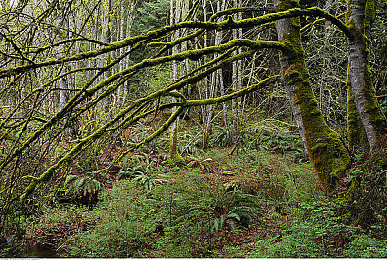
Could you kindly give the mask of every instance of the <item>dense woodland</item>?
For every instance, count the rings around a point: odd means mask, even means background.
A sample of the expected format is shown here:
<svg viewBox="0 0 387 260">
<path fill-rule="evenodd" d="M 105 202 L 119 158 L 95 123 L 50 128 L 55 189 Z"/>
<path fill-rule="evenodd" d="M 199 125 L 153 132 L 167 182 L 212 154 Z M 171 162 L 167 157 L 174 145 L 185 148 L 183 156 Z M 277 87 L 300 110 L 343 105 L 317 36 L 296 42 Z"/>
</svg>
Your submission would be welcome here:
<svg viewBox="0 0 387 260">
<path fill-rule="evenodd" d="M 387 6 L 386 0 L 272 0 L 7 0 L 0 5 L 0 257 L 185 257 L 238 258 L 249 257 L 387 257 Z"/>
</svg>

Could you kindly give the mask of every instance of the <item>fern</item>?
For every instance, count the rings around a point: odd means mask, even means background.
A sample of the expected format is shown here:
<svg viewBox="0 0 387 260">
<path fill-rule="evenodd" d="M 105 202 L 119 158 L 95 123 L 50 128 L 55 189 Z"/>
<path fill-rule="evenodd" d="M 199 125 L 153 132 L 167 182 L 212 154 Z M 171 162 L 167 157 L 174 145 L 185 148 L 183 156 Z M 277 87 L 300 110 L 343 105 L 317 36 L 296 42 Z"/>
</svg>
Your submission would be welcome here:
<svg viewBox="0 0 387 260">
<path fill-rule="evenodd" d="M 231 139 L 228 132 L 227 128 L 215 125 L 215 133 L 211 135 L 211 139 L 210 140 L 214 145 L 222 147 L 226 147 L 230 145 L 231 145 Z"/>
<path fill-rule="evenodd" d="M 98 193 L 102 190 L 103 186 L 101 182 L 96 179 L 92 178 L 88 176 L 82 177 L 75 175 L 69 175 L 64 182 L 63 187 L 59 192 L 59 199 L 71 202 L 81 203 L 87 205 L 95 204 L 97 200 Z"/>
</svg>

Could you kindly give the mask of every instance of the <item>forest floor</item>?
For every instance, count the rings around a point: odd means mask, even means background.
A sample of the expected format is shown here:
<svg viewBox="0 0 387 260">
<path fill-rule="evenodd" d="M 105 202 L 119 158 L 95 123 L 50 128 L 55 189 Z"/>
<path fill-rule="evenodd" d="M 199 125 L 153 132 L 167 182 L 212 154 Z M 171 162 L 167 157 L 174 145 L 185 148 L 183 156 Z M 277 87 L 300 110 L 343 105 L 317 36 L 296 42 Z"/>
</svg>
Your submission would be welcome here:
<svg viewBox="0 0 387 260">
<path fill-rule="evenodd" d="M 269 135 L 260 137 L 260 144 L 253 146 L 241 143 L 238 150 L 230 147 L 212 148 L 206 152 L 191 147 L 183 162 L 170 162 L 165 153 L 156 150 L 162 146 L 162 140 L 127 156 L 122 163 L 106 173 L 95 171 L 87 173 L 84 169 L 91 164 L 87 157 L 78 162 L 66 179 L 55 200 L 41 205 L 39 211 L 23 223 L 24 239 L 19 241 L 12 250 L 8 251 L 8 256 L 65 257 L 103 257 L 107 258 L 128 257 L 148 258 L 153 257 L 173 258 L 180 257 L 242 258 L 249 257 L 387 257 L 387 244 L 385 238 L 385 218 L 377 225 L 371 228 L 352 224 L 348 215 L 343 213 L 340 203 L 329 200 L 323 193 L 317 176 L 310 164 L 304 157 L 300 140 L 289 134 Z M 96 160 L 101 161 L 113 155 L 105 153 Z M 192 137 L 186 133 L 180 137 L 184 145 L 184 137 Z M 116 153 L 116 149 L 110 149 L 110 153 Z"/>
</svg>

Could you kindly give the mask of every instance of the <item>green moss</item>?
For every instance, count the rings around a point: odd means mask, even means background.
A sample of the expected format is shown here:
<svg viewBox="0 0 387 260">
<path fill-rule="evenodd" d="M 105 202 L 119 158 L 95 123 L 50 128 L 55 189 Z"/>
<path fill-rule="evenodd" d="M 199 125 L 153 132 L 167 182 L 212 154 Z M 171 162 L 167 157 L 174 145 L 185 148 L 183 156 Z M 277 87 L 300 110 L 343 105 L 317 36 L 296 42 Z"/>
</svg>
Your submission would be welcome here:
<svg viewBox="0 0 387 260">
<path fill-rule="evenodd" d="M 365 36 L 369 39 L 370 38 L 371 26 L 375 17 L 376 9 L 378 4 L 378 0 L 367 0 L 366 3 L 365 13 L 364 22 L 364 32 Z"/>
<path fill-rule="evenodd" d="M 377 100 L 375 97 L 375 91 L 373 84 L 372 74 L 369 67 L 369 49 L 370 41 L 369 43 L 371 26 L 374 18 L 377 4 L 377 0 L 367 0 L 364 12 L 364 18 L 362 28 L 357 28 L 355 25 L 353 20 L 350 20 L 352 4 L 352 1 L 348 1 L 348 12 L 346 20 L 349 27 L 353 32 L 356 37 L 356 44 L 362 46 L 361 52 L 363 53 L 364 75 L 357 75 L 364 77 L 364 86 L 361 86 L 361 91 L 360 95 L 365 99 L 366 103 L 363 111 L 359 111 L 367 114 L 368 122 L 363 122 L 363 123 L 371 126 L 375 135 L 370 140 L 374 139 L 374 143 L 372 143 L 372 152 L 376 149 L 384 149 L 387 145 L 387 120 L 379 105 Z M 353 121 L 357 119 L 354 111 L 353 114 L 349 115 L 349 119 Z M 356 133 L 348 133 L 353 137 Z M 349 97 L 347 98 L 351 99 L 353 98 Z"/>
<path fill-rule="evenodd" d="M 277 7 L 279 11 L 285 11 L 292 8 L 298 8 L 299 6 L 299 1 L 295 0 L 287 0 L 285 1 L 280 1 L 280 2 Z"/>
<path fill-rule="evenodd" d="M 290 51 L 283 52 L 279 55 L 285 56 L 290 64 L 283 73 L 284 82 L 296 90 L 296 94 L 292 97 L 295 104 L 299 106 L 305 133 L 306 146 L 310 157 L 322 183 L 326 193 L 332 196 L 338 186 L 340 177 L 350 167 L 350 160 L 349 155 L 339 135 L 328 127 L 319 108 L 310 85 L 309 77 L 309 73 L 306 68 L 304 57 L 304 51 L 301 43 L 299 18 L 291 18 L 289 22 L 290 27 L 286 35 L 283 36 L 282 41 Z M 286 8 L 295 5 L 294 1 L 280 1 Z"/>
<path fill-rule="evenodd" d="M 209 143 L 209 135 L 207 131 L 203 131 L 202 144 L 202 148 L 204 151 L 208 151 L 209 147 L 208 145 Z"/>
<path fill-rule="evenodd" d="M 173 131 L 173 135 L 171 139 L 169 150 L 169 154 L 170 158 L 173 162 L 178 162 L 183 161 L 183 159 L 178 150 L 177 143 L 177 126 Z"/>
<path fill-rule="evenodd" d="M 214 104 L 223 102 L 240 97 L 241 97 L 247 94 L 255 91 L 264 86 L 266 86 L 279 78 L 278 76 L 273 76 L 263 80 L 256 84 L 247 87 L 236 92 L 215 98 L 206 99 L 202 100 L 188 100 L 185 104 L 186 107 L 198 106 Z"/>
</svg>

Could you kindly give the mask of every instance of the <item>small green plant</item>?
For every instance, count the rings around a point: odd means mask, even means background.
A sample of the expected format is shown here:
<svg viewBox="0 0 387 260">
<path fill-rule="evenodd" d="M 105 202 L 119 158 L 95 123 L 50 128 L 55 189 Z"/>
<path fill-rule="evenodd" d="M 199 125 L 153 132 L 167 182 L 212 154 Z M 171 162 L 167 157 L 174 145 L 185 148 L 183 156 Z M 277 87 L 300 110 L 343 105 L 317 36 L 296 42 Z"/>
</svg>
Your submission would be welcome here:
<svg viewBox="0 0 387 260">
<path fill-rule="evenodd" d="M 154 200 L 147 198 L 147 194 L 138 189 L 133 181 L 127 180 L 118 181 L 110 190 L 105 190 L 101 195 L 101 201 L 98 206 L 90 213 L 95 224 L 94 228 L 74 234 L 72 239 L 68 241 L 67 247 L 70 249 L 70 255 L 74 257 L 141 257 L 141 252 L 143 248 L 147 246 L 147 233 L 152 231 L 157 224 L 156 217 L 157 213 L 154 209 L 155 204 Z"/>
<path fill-rule="evenodd" d="M 137 181 L 140 185 L 144 187 L 148 190 L 151 190 L 155 188 L 156 186 L 157 185 L 163 183 L 163 179 L 161 179 L 162 175 L 158 174 L 158 172 L 156 172 L 149 175 L 142 173 L 137 174 L 134 178 L 133 181 Z"/>
<path fill-rule="evenodd" d="M 251 224 L 253 219 L 261 215 L 262 209 L 260 208 L 261 202 L 258 197 L 248 194 L 244 194 L 238 190 L 236 191 L 228 192 L 226 196 L 220 205 L 215 207 L 215 210 L 221 210 L 225 212 L 218 217 L 213 220 L 213 225 L 210 232 L 219 231 L 229 226 L 232 232 L 236 232 L 238 227 L 238 226 L 247 227 Z"/>
<path fill-rule="evenodd" d="M 75 175 L 68 175 L 64 183 L 63 188 L 58 192 L 57 196 L 59 199 L 59 201 L 64 201 L 80 203 L 82 204 L 91 206 L 96 204 L 98 197 L 99 192 L 102 190 L 103 184 L 99 181 L 89 176 L 83 176 L 83 177 Z"/>
<path fill-rule="evenodd" d="M 83 207 L 78 207 L 73 205 L 45 206 L 45 208 L 41 215 L 36 216 L 30 223 L 27 229 L 26 235 L 30 243 L 34 244 L 38 244 L 48 248 L 59 249 L 71 238 L 71 236 L 80 231 L 84 231 L 91 228 L 94 224 L 90 214 L 90 211 Z M 58 250 L 57 253 L 62 252 L 62 250 Z"/>
<path fill-rule="evenodd" d="M 340 248 L 337 243 L 344 243 L 351 233 L 350 228 L 344 224 L 345 216 L 341 217 L 336 216 L 334 205 L 328 202 L 319 201 L 314 203 L 301 203 L 290 227 L 285 230 L 282 238 L 275 236 L 267 240 L 259 240 L 254 243 L 255 250 L 249 253 L 249 257 L 333 257 L 338 255 Z"/>
<path fill-rule="evenodd" d="M 192 156 L 190 157 L 191 161 L 185 166 L 192 168 L 195 168 L 200 167 L 201 170 L 204 171 L 208 170 L 208 166 L 209 162 L 214 161 L 210 158 L 206 158 L 204 159 L 198 158 Z"/>
<path fill-rule="evenodd" d="M 301 202 L 296 209 L 291 225 L 285 228 L 281 236 L 277 235 L 265 240 L 260 239 L 250 245 L 255 248 L 247 254 L 248 257 L 280 257 L 302 257 L 306 258 L 317 257 L 386 257 L 386 244 L 384 240 L 377 240 L 365 234 L 363 230 L 350 224 L 350 214 L 340 214 L 343 204 L 322 199 L 317 201 Z"/>
<path fill-rule="evenodd" d="M 234 191 L 226 192 L 223 185 L 220 183 L 213 185 L 213 186 L 203 182 L 200 183 L 200 178 L 191 176 L 191 180 L 186 184 L 186 188 L 179 193 L 181 197 L 174 200 L 174 207 L 177 211 L 177 216 L 176 223 L 190 221 L 185 224 L 197 226 L 205 233 L 209 233 L 229 228 L 233 231 L 237 231 L 237 227 L 248 227 L 252 220 L 260 215 L 262 202 L 256 195 L 245 194 L 238 190 Z M 198 187 L 194 190 L 192 187 Z"/>
<path fill-rule="evenodd" d="M 122 163 L 122 167 L 119 171 L 117 175 L 117 179 L 128 178 L 133 178 L 138 175 L 144 175 L 148 174 L 153 171 L 153 169 L 157 164 L 157 160 L 156 158 L 152 158 L 148 155 L 146 153 L 142 153 L 142 154 L 129 155 L 125 156 Z"/>
<path fill-rule="evenodd" d="M 375 238 L 369 236 L 360 232 L 360 234 L 356 234 L 351 242 L 348 243 L 348 245 L 344 251 L 344 256 L 350 258 L 385 258 L 387 255 L 387 242 L 384 240 L 379 240 Z"/>
<path fill-rule="evenodd" d="M 147 189 L 148 190 L 152 190 L 157 184 L 161 184 L 163 181 L 162 179 L 163 175 L 163 168 L 161 165 L 157 165 L 158 163 L 157 159 L 151 157 L 144 153 L 145 154 L 127 155 L 123 160 L 123 166 L 120 170 L 117 175 L 117 179 L 127 178 L 131 179 Z"/>
<path fill-rule="evenodd" d="M 226 147 L 230 145 L 231 145 L 230 131 L 225 127 L 221 127 L 221 126 L 216 125 L 214 126 L 215 130 L 214 132 L 211 136 L 210 142 L 215 146 L 220 147 Z"/>
<path fill-rule="evenodd" d="M 200 149 L 198 148 L 198 144 L 200 141 L 198 137 L 199 136 L 193 136 L 189 133 L 185 132 L 179 132 L 178 135 L 178 142 L 179 152 L 180 150 L 182 154 L 195 155 L 196 155 L 199 153 Z"/>
</svg>

